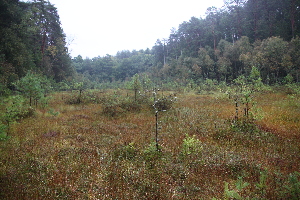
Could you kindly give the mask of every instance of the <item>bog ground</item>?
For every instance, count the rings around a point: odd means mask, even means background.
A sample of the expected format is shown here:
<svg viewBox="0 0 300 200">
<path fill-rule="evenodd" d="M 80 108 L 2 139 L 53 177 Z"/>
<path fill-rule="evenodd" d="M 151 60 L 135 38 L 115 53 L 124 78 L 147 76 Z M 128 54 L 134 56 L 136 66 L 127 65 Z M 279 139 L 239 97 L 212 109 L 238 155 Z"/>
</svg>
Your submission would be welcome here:
<svg viewBox="0 0 300 200">
<path fill-rule="evenodd" d="M 80 102 L 73 101 L 79 94 L 69 92 L 53 94 L 48 106 L 37 108 L 34 115 L 11 125 L 9 132 L 9 138 L 0 142 L 0 199 L 214 199 L 298 199 L 300 195 L 299 169 L 300 165 L 300 106 L 299 96 L 280 91 L 253 93 L 249 105 L 242 101 L 237 107 L 234 99 L 222 92 L 202 94 L 188 93 L 175 93 L 170 91 L 158 92 L 157 99 L 165 98 L 161 105 L 167 111 L 158 110 L 158 126 L 156 131 L 155 111 L 152 106 L 154 97 L 149 93 L 135 100 L 132 91 L 123 90 L 85 91 Z M 159 150 L 155 146 L 155 134 L 158 130 Z M 246 115 L 247 108 L 251 115 Z"/>
</svg>

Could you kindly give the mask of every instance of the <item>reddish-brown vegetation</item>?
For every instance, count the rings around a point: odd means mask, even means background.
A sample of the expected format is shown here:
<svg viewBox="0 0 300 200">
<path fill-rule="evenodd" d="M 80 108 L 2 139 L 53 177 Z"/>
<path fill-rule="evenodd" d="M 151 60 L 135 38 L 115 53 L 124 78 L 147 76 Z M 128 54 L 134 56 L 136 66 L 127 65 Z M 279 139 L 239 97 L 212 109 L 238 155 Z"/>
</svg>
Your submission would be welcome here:
<svg viewBox="0 0 300 200">
<path fill-rule="evenodd" d="M 162 151 L 157 153 L 154 145 L 155 121 L 155 113 L 148 103 L 139 102 L 140 109 L 126 109 L 115 104 L 115 109 L 121 109 L 123 114 L 108 116 L 104 113 L 105 99 L 111 98 L 110 92 L 106 94 L 102 93 L 97 94 L 100 99 L 99 103 L 90 103 L 75 105 L 67 105 L 59 92 L 55 94 L 48 108 L 37 110 L 34 117 L 25 119 L 11 127 L 10 134 L 11 138 L 0 143 L 0 195 L 1 199 L 200 199 L 227 198 L 224 183 L 229 183 L 229 190 L 234 190 L 244 198 L 271 199 L 292 198 L 294 193 L 285 186 L 290 186 L 289 175 L 300 169 L 299 143 L 300 124 L 299 99 L 276 93 L 256 94 L 255 100 L 260 108 L 259 113 L 264 118 L 256 120 L 253 124 L 234 125 L 230 123 L 234 117 L 235 109 L 233 100 L 217 95 L 178 94 L 178 99 L 171 109 L 160 113 L 159 143 Z M 183 140 L 194 135 L 195 144 L 186 144 L 192 151 L 183 153 Z M 235 185 L 239 177 L 250 184 L 241 190 L 236 190 Z M 127 92 L 119 94 L 113 98 L 125 98 Z M 260 182 L 264 173 L 268 174 L 265 182 Z M 199 146 L 195 151 L 195 145 Z"/>
</svg>

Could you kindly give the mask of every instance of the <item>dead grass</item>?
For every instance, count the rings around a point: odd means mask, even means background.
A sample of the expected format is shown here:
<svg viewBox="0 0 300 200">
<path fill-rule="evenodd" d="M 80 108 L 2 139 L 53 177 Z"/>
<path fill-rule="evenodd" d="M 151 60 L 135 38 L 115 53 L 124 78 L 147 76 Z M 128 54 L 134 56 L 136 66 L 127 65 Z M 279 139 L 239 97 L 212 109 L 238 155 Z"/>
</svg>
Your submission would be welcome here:
<svg viewBox="0 0 300 200">
<path fill-rule="evenodd" d="M 155 120 L 154 111 L 149 109 L 149 105 L 143 105 L 141 111 L 127 111 L 120 117 L 108 117 L 102 113 L 104 103 L 93 104 L 67 105 L 65 101 L 67 94 L 55 93 L 48 108 L 37 110 L 35 117 L 25 119 L 12 127 L 9 140 L 0 142 L 1 163 L 0 168 L 0 199 L 208 199 L 224 197 L 224 182 L 228 182 L 232 188 L 239 176 L 243 176 L 251 185 L 239 193 L 245 197 L 275 199 L 282 198 L 287 190 L 279 184 L 280 180 L 287 184 L 288 174 L 299 170 L 300 166 L 299 147 L 300 138 L 299 111 L 299 100 L 283 94 L 272 93 L 256 95 L 255 100 L 262 109 L 261 113 L 264 118 L 255 122 L 258 128 L 254 131 L 233 129 L 228 121 L 233 118 L 235 110 L 233 100 L 210 95 L 178 94 L 178 100 L 170 110 L 159 113 L 160 128 L 159 136 L 162 152 L 156 152 L 153 147 L 155 128 Z M 182 144 L 186 135 L 195 136 L 201 143 L 202 150 L 196 154 L 181 156 Z M 267 185 L 264 191 L 258 190 L 254 185 L 259 182 L 260 172 L 268 171 Z M 107 96 L 117 93 L 113 91 L 97 95 L 103 99 Z M 126 97 L 128 92 L 118 91 L 118 95 Z"/>
</svg>

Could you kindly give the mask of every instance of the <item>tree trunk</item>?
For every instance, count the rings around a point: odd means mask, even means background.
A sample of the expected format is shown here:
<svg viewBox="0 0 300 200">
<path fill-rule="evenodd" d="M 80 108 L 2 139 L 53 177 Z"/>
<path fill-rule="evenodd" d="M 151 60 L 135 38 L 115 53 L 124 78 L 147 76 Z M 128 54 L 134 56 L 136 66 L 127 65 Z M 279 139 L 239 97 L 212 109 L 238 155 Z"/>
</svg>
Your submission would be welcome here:
<svg viewBox="0 0 300 200">
<path fill-rule="evenodd" d="M 254 0 L 252 1 L 254 5 L 253 20 L 254 18 L 253 26 L 254 38 L 255 42 L 258 38 L 257 37 L 257 21 L 258 21 L 257 17 L 257 13 L 258 7 L 257 0 Z"/>
<path fill-rule="evenodd" d="M 292 34 L 292 38 L 296 37 L 295 36 L 295 21 L 296 5 L 296 0 L 291 0 L 290 11 L 290 18 L 291 24 Z"/>
<path fill-rule="evenodd" d="M 135 101 L 137 101 L 137 91 L 139 90 L 135 89 L 134 88 L 135 96 Z"/>
<path fill-rule="evenodd" d="M 155 115 L 156 121 L 156 131 L 155 138 L 156 146 L 156 150 L 159 151 L 158 136 L 158 112 L 157 110 Z"/>
</svg>

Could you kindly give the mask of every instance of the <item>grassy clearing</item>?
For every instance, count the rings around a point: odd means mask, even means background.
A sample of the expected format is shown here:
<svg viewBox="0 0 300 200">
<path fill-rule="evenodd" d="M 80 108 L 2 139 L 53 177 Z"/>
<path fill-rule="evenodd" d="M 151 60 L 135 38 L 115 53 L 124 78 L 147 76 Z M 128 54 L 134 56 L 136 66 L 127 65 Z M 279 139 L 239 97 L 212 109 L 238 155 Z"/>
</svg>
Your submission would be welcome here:
<svg viewBox="0 0 300 200">
<path fill-rule="evenodd" d="M 155 143 L 155 113 L 152 107 L 152 97 L 146 97 L 135 103 L 130 91 L 103 91 L 89 94 L 85 99 L 81 99 L 82 104 L 70 104 L 71 93 L 54 93 L 48 107 L 37 110 L 34 117 L 28 118 L 12 125 L 9 133 L 10 139 L 0 142 L 0 199 L 210 199 L 214 198 L 219 199 L 237 198 L 248 199 L 296 199 L 300 196 L 299 180 L 300 156 L 299 141 L 300 125 L 299 96 L 282 93 L 258 93 L 253 96 L 259 108 L 255 113 L 264 117 L 250 122 L 244 121 L 239 124 L 233 122 L 235 111 L 234 101 L 221 94 L 197 95 L 193 93 L 177 94 L 178 99 L 168 111 L 159 113 L 159 142 L 161 151 L 156 151 Z M 164 92 L 165 97 L 173 93 Z"/>
</svg>

